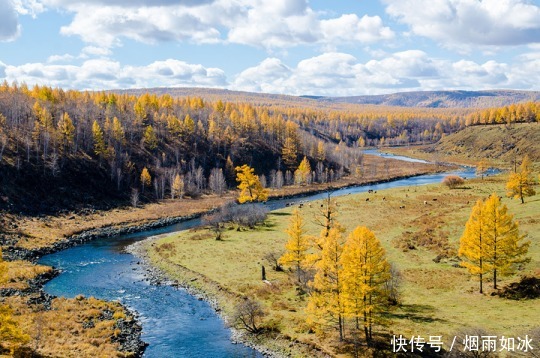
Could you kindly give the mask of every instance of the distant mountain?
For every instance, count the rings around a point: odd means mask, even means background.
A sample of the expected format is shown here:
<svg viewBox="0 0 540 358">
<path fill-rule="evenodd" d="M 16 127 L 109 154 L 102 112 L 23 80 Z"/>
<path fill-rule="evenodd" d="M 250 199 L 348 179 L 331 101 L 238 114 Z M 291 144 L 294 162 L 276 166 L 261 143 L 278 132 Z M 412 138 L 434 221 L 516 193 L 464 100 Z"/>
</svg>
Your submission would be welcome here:
<svg viewBox="0 0 540 358">
<path fill-rule="evenodd" d="M 176 97 L 183 97 L 188 96 L 201 97 L 207 100 L 240 101 L 263 105 L 279 104 L 284 105 L 299 105 L 315 107 L 338 108 L 348 104 L 402 107 L 441 108 L 477 108 L 500 107 L 516 103 L 532 101 L 540 101 L 540 91 L 505 90 L 473 91 L 454 90 L 450 91 L 428 91 L 406 92 L 382 95 L 371 95 L 340 97 L 318 96 L 311 95 L 297 96 L 249 92 L 210 88 L 150 88 L 143 89 L 115 90 L 111 92 L 139 95 L 146 92 L 153 93 L 160 95 L 167 93 Z"/>
<path fill-rule="evenodd" d="M 500 107 L 516 103 L 540 100 L 540 91 L 499 90 L 485 91 L 464 91 L 456 90 L 454 91 L 427 91 L 407 92 L 384 95 L 374 95 L 343 97 L 330 97 L 318 98 L 319 101 L 329 101 L 335 103 L 365 104 L 390 106 L 409 107 L 442 108 L 475 108 Z"/>
</svg>

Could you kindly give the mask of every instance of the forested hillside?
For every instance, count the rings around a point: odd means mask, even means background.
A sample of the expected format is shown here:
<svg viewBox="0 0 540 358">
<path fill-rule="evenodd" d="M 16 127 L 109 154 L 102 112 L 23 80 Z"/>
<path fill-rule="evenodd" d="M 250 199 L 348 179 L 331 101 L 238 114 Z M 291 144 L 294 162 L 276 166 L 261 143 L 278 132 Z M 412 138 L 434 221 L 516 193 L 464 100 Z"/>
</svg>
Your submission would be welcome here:
<svg viewBox="0 0 540 358">
<path fill-rule="evenodd" d="M 478 108 L 495 107 L 530 101 L 536 101 L 540 100 L 540 92 L 534 91 L 500 90 L 486 91 L 427 91 L 398 93 L 385 95 L 359 96 L 345 97 L 327 97 L 317 98 L 321 101 L 326 101 L 334 103 L 343 103 L 366 104 L 390 106 L 415 107 L 440 108 Z"/>
<path fill-rule="evenodd" d="M 126 94 L 68 91 L 37 86 L 32 88 L 4 83 L 0 88 L 0 145 L 1 193 L 0 208 L 29 211 L 52 211 L 84 205 L 112 206 L 132 200 L 157 200 L 176 195 L 196 196 L 205 191 L 219 192 L 236 185 L 234 167 L 244 164 L 252 165 L 268 187 L 279 187 L 294 183 L 294 173 L 303 157 L 307 157 L 312 169 L 310 180 L 320 182 L 332 181 L 362 167 L 362 155 L 358 148 L 363 146 L 417 143 L 430 143 L 465 126 L 465 113 L 449 111 L 414 110 L 376 109 L 341 111 L 277 105 L 265 106 L 242 102 L 206 101 L 199 97 L 177 97 L 145 93 L 138 96 Z"/>
</svg>

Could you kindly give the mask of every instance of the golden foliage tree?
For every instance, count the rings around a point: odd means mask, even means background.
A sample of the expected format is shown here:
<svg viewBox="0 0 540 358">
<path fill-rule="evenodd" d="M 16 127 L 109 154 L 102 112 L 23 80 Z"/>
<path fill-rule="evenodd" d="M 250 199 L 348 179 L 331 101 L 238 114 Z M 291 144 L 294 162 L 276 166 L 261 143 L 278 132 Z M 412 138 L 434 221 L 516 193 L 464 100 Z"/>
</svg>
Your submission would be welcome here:
<svg viewBox="0 0 540 358">
<path fill-rule="evenodd" d="M 532 176 L 531 162 L 527 154 L 523 159 L 518 172 L 510 174 L 508 181 L 506 185 L 507 192 L 507 196 L 510 197 L 519 198 L 523 204 L 524 202 L 524 197 L 532 196 L 535 195 L 535 191 L 532 186 L 534 180 Z"/>
<path fill-rule="evenodd" d="M 359 330 L 362 324 L 368 346 L 372 340 L 372 328 L 374 324 L 380 321 L 380 312 L 386 300 L 384 285 L 390 278 L 390 266 L 386 258 L 385 250 L 373 232 L 366 227 L 359 226 L 351 232 L 344 246 L 341 261 L 343 269 L 343 287 L 345 311 L 346 316 L 354 319 L 356 329 Z"/>
<path fill-rule="evenodd" d="M 484 158 L 477 163 L 476 170 L 476 174 L 477 176 L 481 176 L 482 181 L 484 176 L 488 168 L 487 162 Z"/>
<path fill-rule="evenodd" d="M 519 234 L 518 223 L 513 219 L 513 215 L 509 214 L 506 205 L 502 205 L 501 201 L 496 194 L 492 194 L 485 203 L 483 208 L 484 222 L 486 228 L 485 233 L 485 237 L 488 248 L 488 254 L 485 260 L 493 270 L 493 275 L 494 289 L 497 289 L 497 275 L 505 276 L 513 273 L 516 264 L 527 262 L 529 260 L 524 256 L 528 253 L 529 242 L 521 243 L 525 236 Z"/>
<path fill-rule="evenodd" d="M 285 165 L 292 170 L 297 164 L 297 159 L 299 150 L 297 141 L 292 137 L 287 137 L 283 145 L 282 150 L 282 158 Z"/>
<path fill-rule="evenodd" d="M 184 188 L 184 183 L 182 177 L 178 174 L 176 174 L 176 175 L 171 186 L 171 195 L 172 199 L 179 198 L 182 196 Z"/>
<path fill-rule="evenodd" d="M 309 161 L 305 155 L 303 159 L 295 172 L 295 177 L 298 184 L 306 184 L 310 175 L 311 175 L 311 167 Z"/>
<path fill-rule="evenodd" d="M 72 145 L 74 140 L 75 128 L 71 119 L 68 113 L 63 113 L 58 123 L 58 129 L 60 137 L 62 143 L 64 148 Z"/>
<path fill-rule="evenodd" d="M 483 276 L 491 270 L 491 266 L 488 262 L 489 250 L 487 235 L 487 230 L 483 213 L 483 203 L 480 199 L 473 208 L 470 216 L 466 224 L 465 230 L 460 239 L 460 245 L 458 255 L 465 260 L 461 261 L 461 266 L 466 267 L 470 274 L 479 276 L 480 289 L 480 293 L 483 293 Z"/>
<path fill-rule="evenodd" d="M 152 150 L 156 149 L 158 145 L 158 141 L 157 136 L 152 126 L 150 125 L 146 127 L 144 134 L 143 141 L 145 148 Z"/>
<path fill-rule="evenodd" d="M 286 231 L 289 239 L 285 246 L 286 251 L 279 260 L 279 263 L 285 266 L 293 266 L 298 285 L 304 284 L 303 279 L 303 274 L 307 264 L 307 253 L 311 245 L 306 233 L 304 220 L 298 209 L 294 209 L 289 225 Z"/>
<path fill-rule="evenodd" d="M 151 181 L 152 179 L 148 169 L 145 167 L 144 167 L 141 173 L 140 178 L 142 190 L 143 194 L 144 192 L 144 188 L 151 185 Z"/>
<path fill-rule="evenodd" d="M 238 188 L 240 189 L 240 193 L 238 199 L 239 203 L 251 202 L 256 201 L 266 201 L 268 198 L 268 190 L 263 187 L 260 182 L 259 177 L 255 174 L 254 169 L 249 166 L 245 164 L 240 167 L 236 167 L 237 176 L 236 181 L 239 183 Z"/>
<path fill-rule="evenodd" d="M 107 150 L 104 139 L 104 135 L 103 131 L 97 121 L 93 121 L 92 131 L 94 146 L 94 153 L 99 156 L 102 157 L 106 156 L 107 152 Z"/>
<path fill-rule="evenodd" d="M 343 251 L 343 242 L 342 231 L 338 224 L 329 230 L 328 234 L 322 243 L 322 249 L 320 253 L 320 258 L 316 264 L 316 271 L 313 282 L 311 284 L 313 291 L 309 298 L 306 310 L 308 314 L 308 322 L 312 323 L 319 329 L 326 327 L 337 327 L 339 334 L 340 340 L 343 340 L 344 332 L 344 316 L 345 312 L 341 258 Z"/>
</svg>

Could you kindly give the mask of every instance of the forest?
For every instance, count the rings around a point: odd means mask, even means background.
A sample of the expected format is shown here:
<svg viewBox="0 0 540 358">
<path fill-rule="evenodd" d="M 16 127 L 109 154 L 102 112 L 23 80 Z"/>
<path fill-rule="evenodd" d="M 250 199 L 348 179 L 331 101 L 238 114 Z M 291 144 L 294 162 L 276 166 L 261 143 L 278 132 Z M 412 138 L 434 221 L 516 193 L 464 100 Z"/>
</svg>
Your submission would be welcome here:
<svg viewBox="0 0 540 358">
<path fill-rule="evenodd" d="M 0 157 L 2 198 L 0 208 L 30 212 L 56 211 L 79 206 L 110 207 L 135 201 L 154 201 L 179 195 L 196 197 L 203 192 L 221 193 L 224 188 L 236 186 L 234 167 L 245 164 L 252 166 L 265 187 L 277 188 L 295 183 L 294 172 L 303 158 L 307 158 L 312 170 L 308 181 L 329 182 L 361 169 L 362 156 L 357 147 L 430 143 L 465 126 L 467 111 L 457 110 L 377 108 L 373 106 L 346 106 L 341 109 L 318 109 L 275 104 L 257 105 L 243 102 L 241 97 L 236 101 L 206 101 L 199 97 L 174 98 L 170 95 L 145 93 L 138 95 L 124 93 L 67 91 L 45 86 L 32 87 L 4 82 L 0 87 Z"/>
</svg>

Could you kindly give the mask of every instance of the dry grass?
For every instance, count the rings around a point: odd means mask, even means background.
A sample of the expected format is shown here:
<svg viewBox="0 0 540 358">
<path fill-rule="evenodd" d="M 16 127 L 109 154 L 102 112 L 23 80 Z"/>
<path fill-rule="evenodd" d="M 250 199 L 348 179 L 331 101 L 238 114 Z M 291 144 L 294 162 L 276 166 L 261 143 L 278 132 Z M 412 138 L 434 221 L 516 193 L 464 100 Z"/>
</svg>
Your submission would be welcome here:
<svg viewBox="0 0 540 358">
<path fill-rule="evenodd" d="M 458 247 L 459 239 L 474 202 L 494 192 L 504 196 L 504 178 L 490 178 L 483 180 L 468 180 L 468 189 L 449 190 L 441 185 L 435 185 L 392 189 L 369 194 L 365 193 L 338 198 L 338 219 L 349 231 L 358 225 L 365 225 L 371 228 L 386 248 L 389 260 L 401 270 L 404 278 L 402 306 L 388 315 L 392 326 L 375 328 L 378 333 L 428 336 L 441 334 L 446 340 L 463 327 L 481 327 L 492 334 L 511 336 L 522 335 L 538 326 L 538 317 L 529 314 L 537 309 L 538 301 L 512 301 L 490 296 L 490 288 L 484 296 L 477 293 L 478 282 L 462 268 L 456 267 L 452 258 Z M 324 351 L 340 356 L 333 332 L 322 338 L 312 334 L 305 323 L 305 299 L 297 295 L 286 273 L 274 272 L 267 267 L 267 278 L 273 285 L 264 284 L 260 278 L 261 265 L 266 264 L 262 259 L 267 252 L 282 250 L 287 238 L 284 232 L 290 213 L 290 208 L 272 212 L 265 226 L 253 231 L 238 232 L 229 231 L 224 242 L 205 237 L 204 231 L 179 233 L 159 240 L 149 250 L 152 261 L 174 277 L 186 277 L 185 272 L 205 278 L 196 281 L 184 280 L 189 284 L 194 283 L 204 291 L 210 281 L 215 287 L 209 293 L 220 298 L 226 312 L 232 306 L 231 297 L 242 295 L 255 297 L 263 303 L 269 313 L 268 322 L 280 321 L 279 329 L 283 335 L 293 340 L 319 346 Z M 529 254 L 532 259 L 516 276 L 502 279 L 501 286 L 518 279 L 520 275 L 538 274 L 540 267 L 540 210 L 540 196 L 535 196 L 522 205 L 515 200 L 502 199 L 520 222 L 520 228 L 527 233 L 531 243 Z M 319 208 L 317 202 L 302 209 L 310 234 L 317 235 L 321 228 L 316 225 L 314 218 Z M 412 241 L 416 244 L 414 249 L 403 250 L 399 243 Z M 166 247 L 174 247 L 175 252 L 165 253 Z M 448 257 L 440 259 L 433 262 L 442 253 Z M 198 236 L 198 240 L 189 240 L 194 235 Z"/>
<path fill-rule="evenodd" d="M 13 317 L 23 331 L 31 337 L 31 341 L 27 345 L 42 355 L 54 357 L 120 357 L 127 356 L 118 351 L 118 343 L 113 343 L 110 339 L 120 332 L 114 327 L 118 319 L 122 319 L 126 317 L 124 310 L 118 303 L 106 302 L 92 298 L 79 297 L 75 299 L 58 298 L 53 300 L 51 311 L 44 310 L 37 305 L 27 305 L 27 297 L 10 297 L 4 299 L 4 303 L 9 305 L 13 311 Z"/>
<path fill-rule="evenodd" d="M 50 271 L 53 269 L 50 267 L 41 265 L 37 265 L 26 261 L 16 260 L 18 261 L 4 262 L 8 269 L 6 280 L 6 282 L 0 284 L 0 289 L 14 289 L 21 290 L 25 289 L 29 287 L 28 281 L 33 279 L 40 275 Z"/>
</svg>

